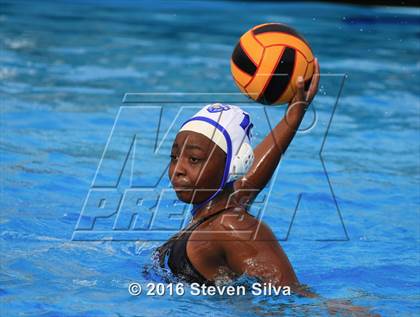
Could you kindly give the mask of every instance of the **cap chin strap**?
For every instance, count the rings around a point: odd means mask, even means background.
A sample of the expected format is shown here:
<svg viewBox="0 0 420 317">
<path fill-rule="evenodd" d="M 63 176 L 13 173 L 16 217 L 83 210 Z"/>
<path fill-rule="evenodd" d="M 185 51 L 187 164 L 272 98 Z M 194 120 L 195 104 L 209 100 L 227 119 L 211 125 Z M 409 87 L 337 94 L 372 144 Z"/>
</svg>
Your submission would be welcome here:
<svg viewBox="0 0 420 317">
<path fill-rule="evenodd" d="M 184 124 L 185 126 L 188 122 L 195 121 L 203 121 L 208 123 L 215 127 L 216 129 L 222 133 L 226 141 L 226 147 L 227 145 L 226 154 L 226 161 L 225 165 L 222 179 L 221 184 L 216 192 L 203 202 L 195 205 L 191 211 L 193 217 L 197 212 L 197 211 L 220 193 L 228 181 L 228 176 L 229 174 L 232 155 L 232 142 L 230 137 L 226 129 L 217 122 L 209 118 L 201 116 L 197 116 L 185 122 Z"/>
<path fill-rule="evenodd" d="M 228 180 L 223 185 L 223 179 L 221 185 L 216 192 L 203 202 L 198 204 L 195 204 L 191 212 L 193 216 L 197 213 L 197 211 L 214 198 L 227 186 L 233 185 L 234 182 L 239 178 L 245 175 L 249 170 L 253 163 L 254 159 L 254 155 L 253 150 L 250 144 L 244 142 L 241 146 L 238 152 L 232 159 L 231 166 Z M 225 166 L 226 171 L 227 166 Z"/>
<path fill-rule="evenodd" d="M 233 185 L 234 181 L 229 181 L 231 182 L 227 182 L 224 187 L 220 188 L 213 194 L 207 199 L 204 202 L 197 204 L 192 205 L 194 206 L 192 210 L 191 209 L 191 214 L 194 216 L 198 211 L 199 210 L 209 202 L 215 198 L 216 196 L 222 192 L 223 188 Z"/>
</svg>

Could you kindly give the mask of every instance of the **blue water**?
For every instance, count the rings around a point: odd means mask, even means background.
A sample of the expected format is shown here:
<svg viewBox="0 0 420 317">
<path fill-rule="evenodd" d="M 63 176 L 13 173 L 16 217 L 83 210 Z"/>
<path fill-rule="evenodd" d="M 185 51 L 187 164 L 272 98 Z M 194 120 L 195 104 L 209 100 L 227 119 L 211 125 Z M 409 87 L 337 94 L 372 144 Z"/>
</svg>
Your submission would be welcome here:
<svg viewBox="0 0 420 317">
<path fill-rule="evenodd" d="M 0 292 L 2 316 L 146 316 L 176 315 L 253 316 L 257 315 L 318 316 L 329 315 L 324 301 L 334 299 L 346 300 L 383 316 L 418 316 L 420 312 L 419 243 L 420 234 L 419 139 L 420 118 L 419 89 L 419 10 L 411 8 L 364 7 L 315 3 L 297 4 L 214 2 L 116 2 L 76 1 L 40 2 L 2 1 L 0 12 L 1 168 L 1 265 Z M 144 105 L 163 106 L 159 141 L 182 105 L 191 105 L 180 117 L 186 117 L 206 101 L 235 102 L 251 113 L 255 126 L 255 145 L 269 130 L 267 117 L 272 125 L 282 118 L 284 108 L 263 108 L 240 97 L 219 94 L 237 92 L 230 75 L 229 58 L 237 39 L 252 26 L 270 21 L 287 23 L 299 30 L 310 43 L 321 65 L 322 74 L 320 91 L 302 126 L 309 127 L 313 119 L 315 123 L 306 133 L 300 132 L 289 149 L 269 187 L 261 195 L 260 201 L 267 201 L 263 220 L 270 225 L 289 257 L 301 282 L 310 286 L 323 299 L 309 299 L 266 296 L 225 297 L 164 296 L 160 297 L 130 296 L 126 288 L 130 282 L 160 281 L 163 277 L 152 268 L 151 253 L 160 241 L 114 241 L 107 237 L 93 241 L 76 241 L 72 237 L 91 186 L 114 186 L 116 173 L 121 166 L 133 129 L 140 132 L 136 147 L 137 177 L 132 177 L 138 186 L 154 186 L 167 163 L 169 146 L 176 132 L 171 130 L 157 155 L 152 157 L 158 112 L 141 112 Z M 132 94 L 122 98 L 127 93 L 208 92 L 219 96 L 196 96 L 187 104 L 188 95 L 165 95 L 159 104 L 144 102 L 157 97 Z M 96 179 L 97 169 L 118 113 L 118 137 L 111 140 Z M 96 224 L 112 237 L 112 220 Z M 163 199 L 162 212 L 171 213 L 171 197 Z M 168 181 L 165 175 L 155 188 L 167 188 Z M 131 184 L 123 180 L 117 190 L 122 190 Z M 171 233 L 163 232 L 159 237 L 166 240 Z"/>
</svg>

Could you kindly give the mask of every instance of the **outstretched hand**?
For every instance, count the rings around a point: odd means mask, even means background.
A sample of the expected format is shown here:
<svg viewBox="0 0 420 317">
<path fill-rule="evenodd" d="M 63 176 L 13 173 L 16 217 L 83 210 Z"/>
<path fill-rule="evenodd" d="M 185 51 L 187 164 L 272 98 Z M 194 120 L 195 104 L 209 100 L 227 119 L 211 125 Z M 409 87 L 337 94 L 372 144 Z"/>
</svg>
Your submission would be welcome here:
<svg viewBox="0 0 420 317">
<path fill-rule="evenodd" d="M 314 72 L 309 89 L 305 92 L 303 78 L 299 77 L 297 83 L 297 91 L 294 97 L 290 103 L 285 115 L 280 121 L 254 150 L 254 163 L 246 175 L 242 178 L 234 183 L 234 187 L 237 192 L 236 197 L 237 201 L 243 200 L 250 204 L 256 196 L 268 183 L 277 167 L 282 155 L 284 154 L 298 129 L 305 113 L 306 108 L 312 101 L 318 91 L 319 79 L 319 65 L 316 58 L 314 61 Z"/>
<path fill-rule="evenodd" d="M 318 61 L 315 57 L 314 62 L 314 72 L 309 89 L 306 92 L 304 89 L 304 81 L 302 76 L 298 76 L 296 83 L 296 93 L 293 99 L 291 100 L 290 105 L 293 105 L 299 103 L 305 103 L 305 108 L 310 105 L 318 90 L 320 75 L 320 70 Z"/>
</svg>

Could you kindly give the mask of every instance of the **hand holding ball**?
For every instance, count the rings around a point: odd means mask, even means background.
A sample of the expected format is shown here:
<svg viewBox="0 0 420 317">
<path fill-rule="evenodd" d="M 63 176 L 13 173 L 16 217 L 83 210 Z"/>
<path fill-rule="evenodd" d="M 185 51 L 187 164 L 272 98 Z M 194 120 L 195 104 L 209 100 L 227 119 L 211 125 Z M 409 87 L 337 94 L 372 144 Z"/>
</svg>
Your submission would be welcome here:
<svg viewBox="0 0 420 317">
<path fill-rule="evenodd" d="M 305 90 L 309 87 L 314 71 L 314 56 L 307 42 L 293 29 L 285 25 L 276 23 L 269 23 L 256 26 L 244 34 L 243 34 L 233 52 L 231 60 L 231 71 L 236 84 L 242 92 L 261 104 L 274 105 L 290 102 L 296 92 L 296 81 L 299 76 L 303 77 L 305 84 Z"/>
</svg>

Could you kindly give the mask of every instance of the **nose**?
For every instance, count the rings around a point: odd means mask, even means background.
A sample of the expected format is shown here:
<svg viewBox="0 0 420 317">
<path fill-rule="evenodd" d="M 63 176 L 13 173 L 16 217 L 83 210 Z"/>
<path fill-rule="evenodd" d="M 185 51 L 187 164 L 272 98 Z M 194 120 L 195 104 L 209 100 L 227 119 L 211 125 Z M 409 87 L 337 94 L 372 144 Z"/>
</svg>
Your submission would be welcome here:
<svg viewBox="0 0 420 317">
<path fill-rule="evenodd" d="M 182 161 L 178 161 L 175 167 L 174 174 L 176 176 L 185 176 L 186 174 L 185 168 L 184 167 L 182 163 L 180 162 Z"/>
<path fill-rule="evenodd" d="M 181 177 L 186 176 L 186 171 L 185 166 L 183 161 L 184 161 L 183 159 L 179 158 L 176 163 L 174 169 L 173 173 L 173 177 Z"/>
</svg>

